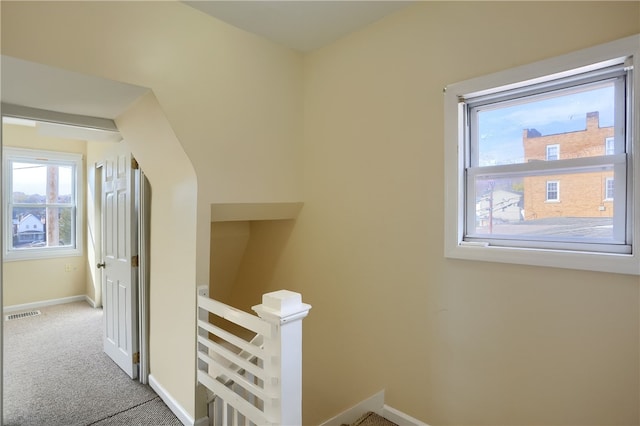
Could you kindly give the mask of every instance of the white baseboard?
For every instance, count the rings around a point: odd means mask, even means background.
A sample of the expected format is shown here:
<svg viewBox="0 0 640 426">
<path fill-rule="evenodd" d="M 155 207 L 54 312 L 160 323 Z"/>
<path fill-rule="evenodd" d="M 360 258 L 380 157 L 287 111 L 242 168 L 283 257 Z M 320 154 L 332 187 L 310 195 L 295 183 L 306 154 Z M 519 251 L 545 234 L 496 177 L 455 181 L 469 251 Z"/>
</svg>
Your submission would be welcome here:
<svg viewBox="0 0 640 426">
<path fill-rule="evenodd" d="M 384 390 L 382 390 L 352 407 L 346 410 L 334 417 L 324 422 L 319 426 L 340 426 L 343 424 L 350 424 L 354 422 L 364 414 L 370 411 L 372 411 L 382 416 L 384 404 Z"/>
<path fill-rule="evenodd" d="M 88 304 L 94 308 L 97 308 L 97 305 L 95 301 L 88 296 L 85 296 L 85 299 Z"/>
<path fill-rule="evenodd" d="M 406 426 L 428 426 L 427 424 L 416 419 L 385 404 L 384 403 L 384 389 L 379 392 L 321 424 L 320 426 L 340 426 L 343 424 L 352 424 L 367 412 L 374 412 L 399 425 Z"/>
<path fill-rule="evenodd" d="M 195 421 L 194 426 L 208 426 L 209 424 L 209 418 L 207 417 L 203 417 L 205 418 L 201 418 Z"/>
<path fill-rule="evenodd" d="M 383 408 L 382 416 L 391 421 L 399 425 L 422 426 L 430 426 L 425 423 L 420 421 L 385 404 Z"/>
<path fill-rule="evenodd" d="M 201 420 L 200 418 L 197 423 L 194 420 L 188 413 L 158 382 L 152 374 L 149 374 L 148 379 L 149 385 L 158 395 L 179 420 L 186 426 L 202 425 Z"/>
<path fill-rule="evenodd" d="M 16 305 L 12 305 L 3 307 L 3 312 L 7 313 L 12 312 L 35 309 L 43 307 L 75 302 L 80 301 L 89 301 L 90 299 L 84 295 L 79 296 L 74 296 L 56 299 L 52 299 L 30 303 Z"/>
</svg>

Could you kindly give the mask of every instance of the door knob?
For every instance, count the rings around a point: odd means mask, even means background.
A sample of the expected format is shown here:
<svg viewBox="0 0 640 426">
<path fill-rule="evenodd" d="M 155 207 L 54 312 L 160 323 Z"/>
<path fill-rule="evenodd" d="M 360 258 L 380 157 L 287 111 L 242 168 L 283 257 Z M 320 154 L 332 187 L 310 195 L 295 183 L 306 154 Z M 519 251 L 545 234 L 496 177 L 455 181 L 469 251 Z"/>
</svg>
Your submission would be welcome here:
<svg viewBox="0 0 640 426">
<path fill-rule="evenodd" d="M 105 266 L 105 262 L 101 262 L 103 263 L 98 263 L 97 266 L 97 268 L 105 268 L 106 264 Z"/>
</svg>

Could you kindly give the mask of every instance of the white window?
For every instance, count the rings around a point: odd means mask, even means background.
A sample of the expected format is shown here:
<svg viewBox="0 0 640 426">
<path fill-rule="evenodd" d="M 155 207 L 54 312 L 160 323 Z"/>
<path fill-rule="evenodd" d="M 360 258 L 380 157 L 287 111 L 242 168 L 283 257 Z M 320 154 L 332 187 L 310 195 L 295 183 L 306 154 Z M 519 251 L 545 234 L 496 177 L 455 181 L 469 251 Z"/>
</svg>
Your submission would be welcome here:
<svg viewBox="0 0 640 426">
<path fill-rule="evenodd" d="M 609 177 L 605 179 L 605 200 L 610 201 L 614 199 L 614 178 Z"/>
<path fill-rule="evenodd" d="M 607 137 L 605 140 L 605 155 L 613 155 L 615 154 L 615 150 L 614 137 Z"/>
<path fill-rule="evenodd" d="M 448 257 L 640 274 L 640 257 L 633 243 L 640 240 L 639 198 L 637 182 L 640 168 L 638 139 L 632 128 L 638 125 L 638 92 L 633 86 L 640 86 L 632 68 L 640 55 L 640 35 L 522 67 L 450 85 L 445 89 L 445 152 L 446 156 L 445 253 Z M 607 178 L 612 179 L 604 190 L 613 203 L 613 207 L 602 210 L 602 182 Z M 560 203 L 560 180 L 565 191 Z"/>
<path fill-rule="evenodd" d="M 80 255 L 82 254 L 82 155 L 76 154 L 4 147 L 3 153 L 4 161 L 3 167 L 4 199 L 5 210 L 4 215 L 4 260 L 15 260 Z"/>
<path fill-rule="evenodd" d="M 560 148 L 558 144 L 553 144 L 555 145 L 547 145 L 546 148 L 546 160 L 549 161 L 554 161 L 559 159 L 560 154 L 559 152 Z"/>
<path fill-rule="evenodd" d="M 559 189 L 559 181 L 547 181 L 546 184 L 546 201 L 556 202 L 560 200 Z"/>
</svg>

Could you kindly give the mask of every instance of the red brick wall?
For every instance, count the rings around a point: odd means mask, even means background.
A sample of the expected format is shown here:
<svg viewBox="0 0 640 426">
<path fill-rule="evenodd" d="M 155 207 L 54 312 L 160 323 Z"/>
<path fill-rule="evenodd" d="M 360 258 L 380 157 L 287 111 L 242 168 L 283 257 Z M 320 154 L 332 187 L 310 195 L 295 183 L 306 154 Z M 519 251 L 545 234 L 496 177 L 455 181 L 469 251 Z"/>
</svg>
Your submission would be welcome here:
<svg viewBox="0 0 640 426">
<path fill-rule="evenodd" d="M 613 172 L 598 172 L 596 173 L 585 173 L 529 177 L 524 179 L 524 208 L 526 220 L 550 217 L 611 217 L 613 213 L 613 203 L 609 200 L 605 200 L 606 178 L 613 177 Z M 605 138 L 613 136 L 613 127 L 599 128 L 599 113 L 588 113 L 586 130 L 543 136 L 534 130 L 524 130 L 523 139 L 525 161 L 539 160 L 546 161 L 547 145 L 559 145 L 559 159 L 565 159 L 604 155 L 605 151 Z M 546 181 L 559 181 L 559 201 L 546 201 Z"/>
</svg>

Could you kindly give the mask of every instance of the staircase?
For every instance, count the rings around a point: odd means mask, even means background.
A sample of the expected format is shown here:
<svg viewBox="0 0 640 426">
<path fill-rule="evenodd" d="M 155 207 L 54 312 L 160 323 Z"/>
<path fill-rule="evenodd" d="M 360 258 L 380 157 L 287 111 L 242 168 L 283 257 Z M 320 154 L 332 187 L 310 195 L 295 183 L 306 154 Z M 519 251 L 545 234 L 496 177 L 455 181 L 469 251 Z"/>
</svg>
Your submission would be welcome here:
<svg viewBox="0 0 640 426">
<path fill-rule="evenodd" d="M 354 422 L 349 425 L 344 424 L 341 426 L 399 426 L 398 424 L 391 421 L 375 413 L 370 411 L 365 414 Z"/>
<path fill-rule="evenodd" d="M 302 319 L 307 316 L 311 306 L 301 302 L 300 294 L 284 290 L 263 295 L 262 303 L 251 308 L 259 315 L 253 315 L 224 304 L 199 293 L 198 300 L 198 366 L 197 377 L 198 383 L 207 389 L 209 396 L 209 423 L 214 426 L 266 426 L 287 425 L 296 426 L 302 424 Z"/>
<path fill-rule="evenodd" d="M 209 298 L 206 287 L 198 288 L 198 365 L 197 382 L 208 390 L 209 426 L 298 426 L 302 424 L 302 319 L 307 316 L 311 306 L 301 302 L 301 294 L 283 290 L 263 295 L 262 304 L 252 307 L 258 316 L 250 314 Z M 384 390 L 348 410 L 325 422 L 320 426 L 429 426 L 424 423 L 384 404 Z"/>
</svg>

